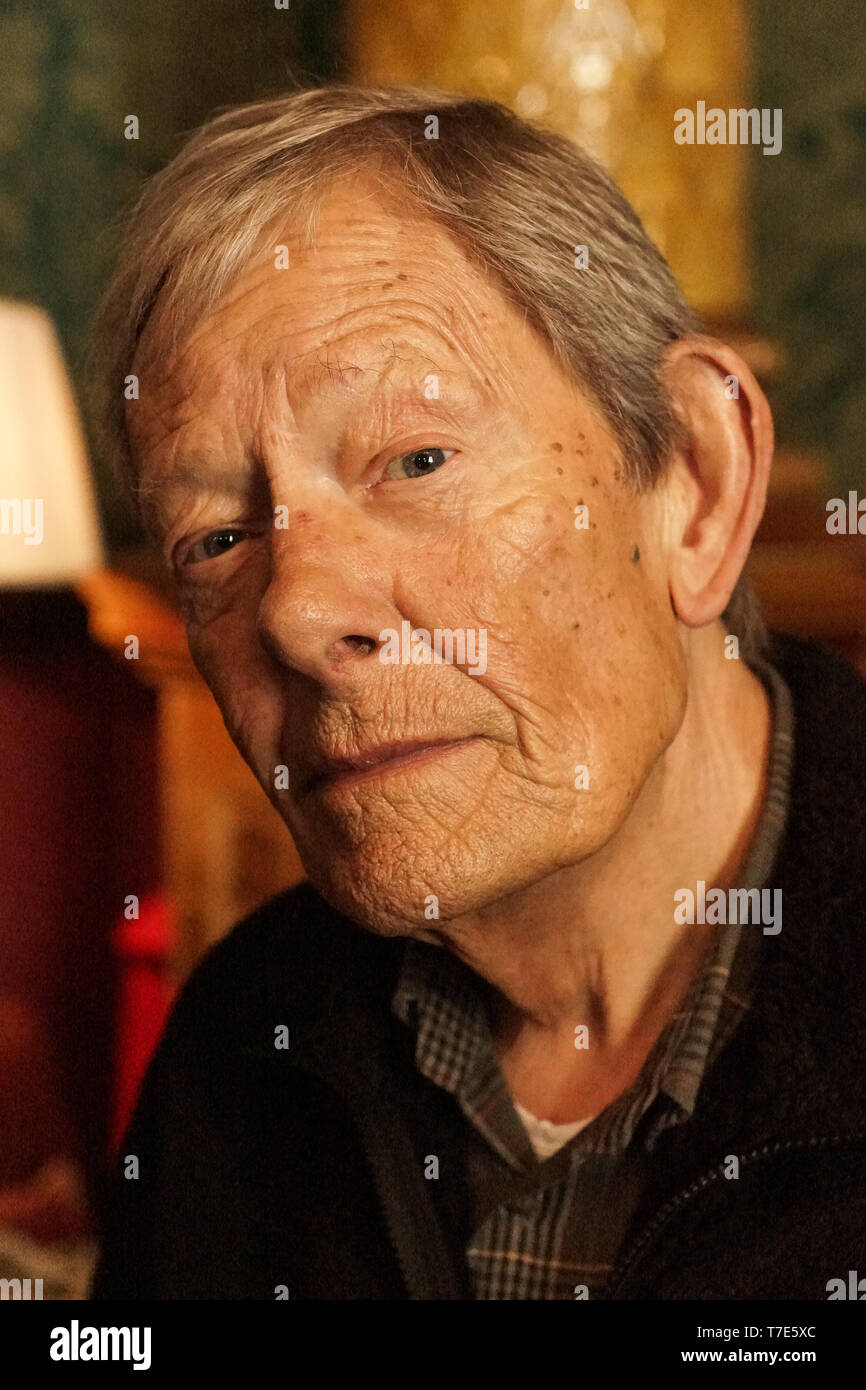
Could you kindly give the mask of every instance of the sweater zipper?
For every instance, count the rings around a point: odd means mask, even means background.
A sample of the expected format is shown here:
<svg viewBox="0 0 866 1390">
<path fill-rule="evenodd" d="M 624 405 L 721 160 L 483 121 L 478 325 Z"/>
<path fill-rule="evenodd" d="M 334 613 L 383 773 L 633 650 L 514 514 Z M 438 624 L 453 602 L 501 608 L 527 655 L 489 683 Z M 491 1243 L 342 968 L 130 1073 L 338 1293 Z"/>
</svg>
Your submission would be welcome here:
<svg viewBox="0 0 866 1390">
<path fill-rule="evenodd" d="M 725 1163 L 719 1163 L 680 1191 L 663 1206 L 630 1245 L 616 1269 L 607 1295 L 607 1299 L 616 1299 L 635 1268 L 664 1226 L 685 1206 L 724 1176 Z M 849 1134 L 816 1136 L 764 1144 L 740 1156 L 740 1162 L 744 1164 L 762 1161 L 786 1153 L 813 1147 L 837 1146 L 858 1141 L 866 1136 L 866 1129 Z"/>
</svg>

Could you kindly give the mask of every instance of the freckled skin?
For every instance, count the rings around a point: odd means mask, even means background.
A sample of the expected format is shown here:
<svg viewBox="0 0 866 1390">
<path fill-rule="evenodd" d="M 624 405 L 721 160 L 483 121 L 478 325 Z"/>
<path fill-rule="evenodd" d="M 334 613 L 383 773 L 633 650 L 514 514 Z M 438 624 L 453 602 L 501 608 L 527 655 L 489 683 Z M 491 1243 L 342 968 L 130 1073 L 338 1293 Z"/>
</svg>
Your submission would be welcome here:
<svg viewBox="0 0 866 1390">
<path fill-rule="evenodd" d="M 220 705 L 227 728 L 294 836 L 308 875 L 327 899 L 371 931 L 439 940 L 528 1007 L 564 1015 L 564 1065 L 576 1066 L 571 1037 L 577 982 L 598 974 L 592 932 L 622 935 L 623 879 L 617 855 L 647 884 L 658 854 L 660 824 L 674 847 L 696 820 L 681 796 L 693 770 L 683 753 L 676 793 L 665 793 L 664 752 L 676 743 L 687 707 L 688 662 L 667 586 L 668 534 L 663 491 L 633 495 L 611 427 L 517 311 L 442 229 L 361 177 L 333 191 L 322 210 L 315 246 L 304 249 L 287 228 L 290 268 L 275 270 L 270 240 L 170 360 L 161 358 L 159 304 L 140 348 L 141 399 L 127 406 L 131 443 L 146 490 L 145 519 L 177 575 L 193 658 Z M 416 738 L 471 740 L 418 766 L 304 794 L 312 749 L 343 757 L 371 745 Z M 387 665 L 378 660 L 382 633 L 407 621 L 415 628 L 486 630 L 486 671 L 475 675 L 455 664 Z M 392 469 L 402 456 L 430 448 L 453 451 L 436 470 L 415 478 Z M 204 460 L 206 482 L 184 493 L 171 480 L 193 454 Z M 225 553 L 202 558 L 201 540 L 229 526 L 239 533 Z M 574 506 L 589 496 L 590 528 L 574 528 Z M 274 768 L 289 767 L 289 791 L 274 789 Z M 632 943 L 622 958 L 630 971 L 644 969 Z M 556 924 L 586 941 L 549 941 Z M 289 508 L 288 530 L 271 524 L 279 506 Z M 575 766 L 588 768 L 588 787 L 575 791 Z M 667 924 L 670 898 L 648 914 Z M 439 919 L 424 916 L 430 894 L 439 901 Z M 239 476 L 220 485 L 216 475 L 229 467 Z"/>
<path fill-rule="evenodd" d="M 620 537 L 645 532 L 650 510 L 612 481 L 618 453 L 611 431 L 581 392 L 557 371 L 545 346 L 437 228 L 414 224 L 412 237 L 401 239 L 399 218 L 375 204 L 335 201 L 314 253 L 292 250 L 290 272 L 260 264 L 245 272 L 217 310 L 194 331 L 168 381 L 147 381 L 133 428 L 143 468 L 151 477 L 168 470 L 180 449 L 255 450 L 265 461 L 273 506 L 288 504 L 291 525 L 188 570 L 189 640 L 197 664 L 214 691 L 233 736 L 292 830 L 310 877 L 344 910 L 378 932 L 424 924 L 425 897 L 436 894 L 443 918 L 492 902 L 541 873 L 592 854 L 621 823 L 641 781 L 683 715 L 683 661 L 663 584 L 634 571 Z M 425 376 L 435 370 L 445 405 L 452 381 L 469 378 L 483 392 L 485 414 L 462 427 L 427 426 L 418 412 L 375 423 L 338 458 L 335 446 L 351 406 L 297 390 L 298 371 L 315 359 L 359 365 L 357 400 L 372 392 L 384 342 L 397 337 L 409 343 L 385 369 L 389 380 L 422 398 Z M 480 740 L 423 769 L 328 798 L 274 792 L 272 769 L 285 761 L 294 788 L 310 737 L 344 750 L 389 739 L 481 736 Z M 423 628 L 485 628 L 488 670 L 475 677 L 452 665 L 400 667 L 332 650 L 348 634 L 377 635 L 406 619 Z M 369 462 L 384 450 L 421 447 L 428 438 L 456 454 L 430 477 L 396 479 L 370 492 Z M 165 548 L 244 515 L 214 499 L 197 496 L 169 522 Z M 404 283 L 370 284 L 370 246 L 403 265 Z M 601 478 L 592 502 L 593 532 L 574 530 L 572 511 L 596 469 Z M 563 455 L 564 469 L 548 463 L 551 426 L 560 441 L 586 440 Z M 591 769 L 591 790 L 575 797 L 572 768 L 578 762 Z"/>
</svg>

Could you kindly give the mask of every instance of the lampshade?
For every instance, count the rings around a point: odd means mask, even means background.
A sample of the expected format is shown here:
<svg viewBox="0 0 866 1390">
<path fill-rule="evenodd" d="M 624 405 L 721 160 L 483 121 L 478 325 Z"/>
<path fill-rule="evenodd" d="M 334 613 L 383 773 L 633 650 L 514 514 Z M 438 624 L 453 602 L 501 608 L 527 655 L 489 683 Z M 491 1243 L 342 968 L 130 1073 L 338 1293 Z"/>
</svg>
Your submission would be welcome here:
<svg viewBox="0 0 866 1390">
<path fill-rule="evenodd" d="M 48 315 L 31 305 L 0 300 L 0 587 L 38 587 L 70 584 L 84 574 L 103 565 L 103 549 L 97 508 L 81 424 L 57 337 Z"/>
</svg>

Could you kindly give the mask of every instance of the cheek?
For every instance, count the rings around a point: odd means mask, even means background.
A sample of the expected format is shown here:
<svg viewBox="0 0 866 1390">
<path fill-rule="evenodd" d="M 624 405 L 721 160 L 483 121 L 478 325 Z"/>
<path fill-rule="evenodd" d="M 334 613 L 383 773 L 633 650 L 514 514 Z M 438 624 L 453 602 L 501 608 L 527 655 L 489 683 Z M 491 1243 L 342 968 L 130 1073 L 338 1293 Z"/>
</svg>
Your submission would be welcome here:
<svg viewBox="0 0 866 1390">
<path fill-rule="evenodd" d="M 269 796 L 273 797 L 275 768 L 280 763 L 280 734 L 283 726 L 285 695 L 254 634 L 254 628 L 240 615 L 231 613 L 203 628 L 189 623 L 187 632 L 191 655 L 198 671 L 211 690 L 233 742 L 252 769 Z"/>
<path fill-rule="evenodd" d="M 513 749 L 505 755 L 506 770 L 562 795 L 562 804 L 574 810 L 574 769 L 585 765 L 596 794 L 585 800 L 602 819 L 617 815 L 636 793 L 650 767 L 675 734 L 682 720 L 685 685 L 682 652 L 666 591 L 641 557 L 649 552 L 636 512 L 627 502 L 605 496 L 601 487 L 591 494 L 587 529 L 574 527 L 574 508 L 584 494 L 523 497 L 498 507 L 446 552 L 428 551 L 426 587 L 416 574 L 406 592 L 427 594 L 423 615 L 412 620 L 482 626 L 487 634 L 487 671 L 474 679 L 508 711 L 516 734 Z"/>
<path fill-rule="evenodd" d="M 583 658 L 581 628 L 595 620 L 606 594 L 598 574 L 610 561 L 600 561 L 596 530 L 580 534 L 574 529 L 572 500 L 563 496 L 525 495 L 501 504 L 451 537 L 449 545 L 429 549 L 424 560 L 426 579 L 415 573 L 404 589 L 413 596 L 416 608 L 424 607 L 424 621 L 452 622 L 484 629 L 487 643 L 487 672 L 477 680 L 519 715 L 546 712 L 548 717 L 567 704 L 574 682 L 575 667 Z M 428 601 L 419 605 L 417 595 L 424 594 Z"/>
<path fill-rule="evenodd" d="M 597 573 L 590 574 L 573 602 L 580 607 L 579 627 L 575 631 L 575 659 L 570 709 L 572 726 L 584 730 L 588 757 L 578 760 L 589 764 L 599 793 L 616 816 L 631 805 L 652 768 L 678 732 L 685 714 L 686 668 L 676 622 L 665 589 L 633 560 L 634 545 L 627 529 L 611 532 L 624 538 L 599 558 Z"/>
</svg>

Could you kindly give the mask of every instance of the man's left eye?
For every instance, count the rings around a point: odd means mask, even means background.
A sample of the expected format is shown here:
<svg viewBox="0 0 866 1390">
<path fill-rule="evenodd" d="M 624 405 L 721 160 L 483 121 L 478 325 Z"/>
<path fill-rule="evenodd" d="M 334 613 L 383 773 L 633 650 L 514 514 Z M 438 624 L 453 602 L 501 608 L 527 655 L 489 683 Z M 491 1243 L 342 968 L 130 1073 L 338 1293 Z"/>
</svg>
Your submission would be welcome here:
<svg viewBox="0 0 866 1390">
<path fill-rule="evenodd" d="M 412 478 L 422 477 L 434 472 L 444 464 L 456 451 L 433 447 L 414 450 L 397 458 L 387 465 L 383 477 L 387 479 Z"/>
<path fill-rule="evenodd" d="M 195 542 L 186 553 L 184 563 L 193 564 L 218 557 L 234 547 L 237 542 L 246 538 L 249 533 L 236 527 L 225 527 L 212 532 Z"/>
</svg>

